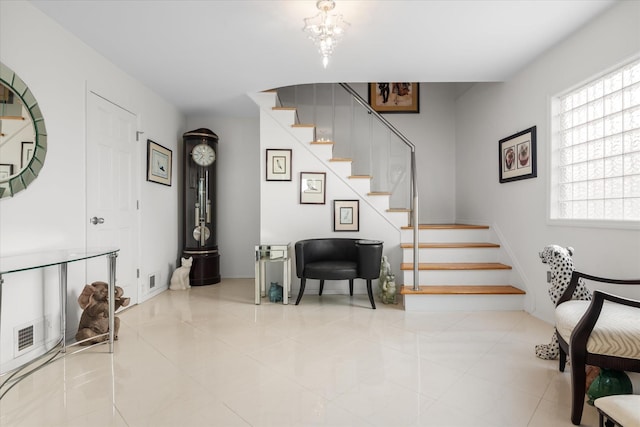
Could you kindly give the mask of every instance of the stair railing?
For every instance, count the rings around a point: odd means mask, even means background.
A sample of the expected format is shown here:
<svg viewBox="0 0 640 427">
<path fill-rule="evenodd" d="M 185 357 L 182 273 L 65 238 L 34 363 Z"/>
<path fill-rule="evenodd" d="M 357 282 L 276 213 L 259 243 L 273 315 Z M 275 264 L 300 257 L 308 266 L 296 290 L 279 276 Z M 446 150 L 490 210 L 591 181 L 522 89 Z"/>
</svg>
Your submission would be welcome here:
<svg viewBox="0 0 640 427">
<path fill-rule="evenodd" d="M 411 156 L 410 160 L 411 166 L 411 203 L 410 208 L 411 212 L 410 225 L 413 229 L 413 290 L 418 292 L 419 288 L 419 224 L 418 215 L 419 199 L 417 185 L 417 172 L 415 150 L 415 145 L 384 117 L 376 111 L 347 83 L 338 83 L 344 89 L 363 107 L 378 120 L 382 123 L 410 149 Z"/>
</svg>

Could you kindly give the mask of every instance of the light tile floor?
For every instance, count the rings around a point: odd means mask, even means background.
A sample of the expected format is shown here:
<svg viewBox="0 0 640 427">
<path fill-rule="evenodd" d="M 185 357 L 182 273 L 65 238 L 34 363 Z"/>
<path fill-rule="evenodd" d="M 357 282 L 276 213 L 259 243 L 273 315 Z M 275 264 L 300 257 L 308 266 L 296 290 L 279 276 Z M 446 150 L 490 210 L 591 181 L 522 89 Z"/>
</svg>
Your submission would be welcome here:
<svg viewBox="0 0 640 427">
<path fill-rule="evenodd" d="M 306 295 L 299 306 L 268 303 L 266 298 L 261 305 L 253 305 L 253 279 L 232 279 L 213 286 L 194 287 L 187 291 L 168 291 L 119 314 L 122 328 L 113 355 L 103 346 L 58 360 L 23 380 L 0 401 L 0 426 L 13 426 L 361 426 L 480 426 L 531 427 L 570 426 L 570 374 L 558 372 L 557 361 L 545 361 L 535 358 L 533 345 L 550 341 L 552 326 L 523 312 L 406 313 L 400 305 L 378 304 L 378 310 L 371 310 L 366 295 Z M 598 426 L 596 410 L 585 405 L 583 425 Z"/>
</svg>

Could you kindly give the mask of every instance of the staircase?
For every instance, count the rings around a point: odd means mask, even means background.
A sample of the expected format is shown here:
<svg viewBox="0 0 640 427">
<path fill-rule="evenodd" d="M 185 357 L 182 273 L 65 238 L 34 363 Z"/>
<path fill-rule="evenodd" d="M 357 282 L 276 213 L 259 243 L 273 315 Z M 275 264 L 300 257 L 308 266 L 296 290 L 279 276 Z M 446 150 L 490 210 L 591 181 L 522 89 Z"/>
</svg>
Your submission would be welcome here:
<svg viewBox="0 0 640 427">
<path fill-rule="evenodd" d="M 411 209 L 390 208 L 391 192 L 371 191 L 372 176 L 352 173 L 352 158 L 334 157 L 334 141 L 316 140 L 316 125 L 298 123 L 297 108 L 278 106 L 276 92 L 264 92 L 253 99 L 313 153 L 316 158 L 322 160 L 326 168 L 339 177 L 360 196 L 361 200 L 370 205 L 394 227 L 398 230 L 400 247 L 396 249 L 402 252 L 400 267 L 401 275 L 394 271 L 406 311 L 469 311 L 492 310 L 523 310 L 525 292 L 509 284 L 513 279 L 512 267 L 498 261 L 508 259 L 488 226 L 454 224 L 420 225 L 418 235 L 418 247 L 419 265 L 418 290 L 414 289 L 413 241 L 414 229 L 409 225 Z M 393 250 L 385 241 L 385 248 Z"/>
<path fill-rule="evenodd" d="M 439 224 L 437 225 L 420 225 L 418 250 L 419 258 L 419 291 L 413 288 L 414 281 L 413 260 L 412 227 L 402 227 L 402 239 L 403 262 L 401 267 L 404 284 L 400 291 L 404 299 L 405 311 L 470 311 L 493 310 L 522 310 L 524 306 L 524 291 L 508 284 L 510 279 L 512 267 L 499 262 L 501 245 L 490 242 L 490 230 L 488 226 L 483 226 L 460 224 Z"/>
</svg>

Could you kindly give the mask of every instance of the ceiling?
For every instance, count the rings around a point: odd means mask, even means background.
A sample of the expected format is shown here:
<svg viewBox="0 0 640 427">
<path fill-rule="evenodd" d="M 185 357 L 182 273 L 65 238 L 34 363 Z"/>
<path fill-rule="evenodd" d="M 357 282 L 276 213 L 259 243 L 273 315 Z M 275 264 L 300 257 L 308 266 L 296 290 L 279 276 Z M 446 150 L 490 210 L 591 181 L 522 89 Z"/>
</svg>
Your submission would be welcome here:
<svg viewBox="0 0 640 427">
<path fill-rule="evenodd" d="M 320 82 L 414 81 L 425 82 L 471 82 L 504 81 L 557 42 L 563 39 L 614 4 L 616 0 L 446 0 L 442 1 L 394 0 L 337 0 L 334 12 L 340 13 L 351 26 L 333 56 L 327 69 L 322 68 L 320 55 L 302 31 L 303 18 L 316 15 L 315 0 L 268 1 L 262 0 L 118 0 L 33 0 L 33 4 L 124 71 L 145 84 L 188 115 L 242 116 L 258 114 L 246 94 L 271 88 L 296 84 Z"/>
</svg>

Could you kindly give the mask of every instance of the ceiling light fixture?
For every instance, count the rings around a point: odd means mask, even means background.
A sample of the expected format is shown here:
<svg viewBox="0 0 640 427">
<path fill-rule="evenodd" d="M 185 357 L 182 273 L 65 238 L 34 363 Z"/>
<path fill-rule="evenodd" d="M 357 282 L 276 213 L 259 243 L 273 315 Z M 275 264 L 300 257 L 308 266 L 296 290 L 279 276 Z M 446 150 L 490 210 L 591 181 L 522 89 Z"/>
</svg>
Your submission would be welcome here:
<svg viewBox="0 0 640 427">
<path fill-rule="evenodd" d="M 339 43 L 343 35 L 350 24 L 343 20 L 342 15 L 336 14 L 329 15 L 328 12 L 335 8 L 335 1 L 331 0 L 317 0 L 316 7 L 321 11 L 316 16 L 304 19 L 305 24 L 303 29 L 318 48 L 322 58 L 322 63 L 326 69 L 329 59 L 333 52 L 334 47 Z"/>
</svg>

